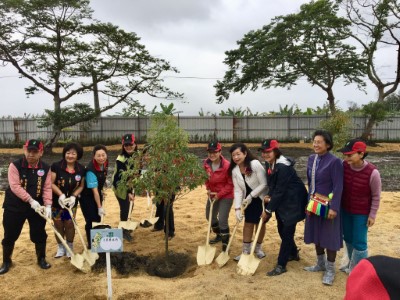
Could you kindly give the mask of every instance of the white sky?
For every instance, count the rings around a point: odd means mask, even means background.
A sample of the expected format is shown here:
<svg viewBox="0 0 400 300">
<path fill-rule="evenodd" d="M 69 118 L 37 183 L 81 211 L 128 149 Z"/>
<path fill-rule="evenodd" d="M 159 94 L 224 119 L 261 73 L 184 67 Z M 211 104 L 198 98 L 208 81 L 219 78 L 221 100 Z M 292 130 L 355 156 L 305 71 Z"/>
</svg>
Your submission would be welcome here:
<svg viewBox="0 0 400 300">
<path fill-rule="evenodd" d="M 245 33 L 253 29 L 257 29 L 270 22 L 272 17 L 300 11 L 300 5 L 309 1 L 297 0 L 280 0 L 276 1 L 256 0 L 106 0 L 96 0 L 91 2 L 95 18 L 101 21 L 114 23 L 127 31 L 135 32 L 152 55 L 166 59 L 181 72 L 175 76 L 209 78 L 211 79 L 177 78 L 165 78 L 165 84 L 173 90 L 186 94 L 183 102 L 174 102 L 176 108 L 183 115 L 197 116 L 201 108 L 206 112 L 216 113 L 229 108 L 249 108 L 253 113 L 258 112 L 279 111 L 279 106 L 298 104 L 301 109 L 309 107 L 323 106 L 326 101 L 326 94 L 317 87 L 311 87 L 306 80 L 300 80 L 297 85 L 290 90 L 284 89 L 260 89 L 256 92 L 247 92 L 242 95 L 232 93 L 230 99 L 222 104 L 216 104 L 214 84 L 217 78 L 222 78 L 227 69 L 223 62 L 225 56 L 224 52 L 236 48 L 236 41 L 241 39 Z M 28 79 L 19 79 L 15 70 L 10 67 L 2 67 L 0 71 L 0 86 L 3 102 L 8 105 L 3 106 L 0 115 L 22 116 L 26 114 L 42 114 L 45 108 L 52 109 L 53 105 L 50 94 L 40 93 L 27 99 L 23 90 L 28 84 Z M 356 84 L 345 87 L 343 81 L 338 81 L 333 89 L 339 106 L 346 108 L 349 101 L 364 104 L 376 99 L 376 89 L 367 81 L 367 94 L 357 90 Z M 381 66 L 379 70 L 384 77 L 393 78 L 393 60 L 397 51 L 384 49 L 378 58 Z M 139 96 L 138 98 L 150 109 L 159 104 L 162 100 Z M 120 105 L 104 115 L 120 112 L 124 105 Z M 101 99 L 101 104 L 107 104 L 107 99 Z M 163 104 L 170 104 L 165 100 Z"/>
</svg>

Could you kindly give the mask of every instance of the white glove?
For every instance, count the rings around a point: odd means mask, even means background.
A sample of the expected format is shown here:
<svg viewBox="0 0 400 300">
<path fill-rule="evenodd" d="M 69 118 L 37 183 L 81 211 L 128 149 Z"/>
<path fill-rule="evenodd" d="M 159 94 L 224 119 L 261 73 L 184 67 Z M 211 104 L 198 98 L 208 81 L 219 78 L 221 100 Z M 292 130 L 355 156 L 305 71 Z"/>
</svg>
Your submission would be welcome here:
<svg viewBox="0 0 400 300">
<path fill-rule="evenodd" d="M 45 213 L 45 217 L 49 219 L 52 218 L 52 212 L 51 205 L 46 205 L 44 215 Z"/>
<path fill-rule="evenodd" d="M 36 211 L 36 210 L 40 208 L 41 206 L 39 202 L 31 198 L 31 199 L 28 200 L 29 203 L 32 209 Z"/>
<path fill-rule="evenodd" d="M 243 200 L 242 204 L 245 208 L 246 207 L 252 202 L 252 198 L 250 194 L 245 198 L 247 199 Z"/>
<path fill-rule="evenodd" d="M 65 208 L 66 203 L 65 202 L 66 196 L 65 194 L 61 194 L 58 199 L 58 201 L 59 205 L 63 208 Z"/>
<path fill-rule="evenodd" d="M 105 213 L 105 210 L 101 207 L 99 208 L 98 209 L 98 214 L 101 218 L 103 215 L 107 215 Z"/>
<path fill-rule="evenodd" d="M 74 207 L 74 206 L 76 202 L 76 197 L 74 196 L 70 196 L 69 199 L 68 203 L 67 203 L 70 208 Z"/>
<path fill-rule="evenodd" d="M 242 213 L 240 209 L 236 210 L 235 209 L 236 218 L 238 222 L 241 222 L 242 221 L 243 217 Z"/>
</svg>

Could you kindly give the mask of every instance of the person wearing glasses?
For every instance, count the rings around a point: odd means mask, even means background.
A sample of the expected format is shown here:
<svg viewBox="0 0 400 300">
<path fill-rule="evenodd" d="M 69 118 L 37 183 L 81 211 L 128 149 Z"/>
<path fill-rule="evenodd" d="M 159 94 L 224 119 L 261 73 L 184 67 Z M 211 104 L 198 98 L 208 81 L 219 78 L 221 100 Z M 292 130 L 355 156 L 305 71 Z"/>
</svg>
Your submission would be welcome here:
<svg viewBox="0 0 400 300">
<path fill-rule="evenodd" d="M 317 259 L 317 264 L 303 269 L 310 272 L 324 272 L 322 280 L 322 283 L 326 285 L 332 285 L 335 277 L 335 262 L 337 253 L 343 246 L 343 241 L 340 211 L 343 186 L 343 168 L 342 161 L 337 157 L 330 153 L 334 145 L 331 133 L 325 130 L 316 130 L 313 135 L 313 148 L 315 153 L 309 157 L 307 166 L 308 191 L 310 200 L 307 209 L 307 213 L 304 234 L 304 243 L 309 244 L 314 243 Z M 314 205 L 309 204 L 314 202 L 319 209 L 312 212 Z M 326 214 L 321 214 L 322 211 L 326 211 Z"/>
</svg>

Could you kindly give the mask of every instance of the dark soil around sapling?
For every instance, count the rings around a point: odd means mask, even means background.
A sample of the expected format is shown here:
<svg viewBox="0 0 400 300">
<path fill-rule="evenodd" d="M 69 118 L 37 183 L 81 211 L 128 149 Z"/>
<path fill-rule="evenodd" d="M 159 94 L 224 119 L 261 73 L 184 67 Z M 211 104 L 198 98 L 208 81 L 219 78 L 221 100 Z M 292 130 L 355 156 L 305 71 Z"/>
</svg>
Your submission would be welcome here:
<svg viewBox="0 0 400 300">
<path fill-rule="evenodd" d="M 382 180 L 382 190 L 387 191 L 400 191 L 400 186 L 398 183 L 400 179 L 400 153 L 395 151 L 391 152 L 370 153 L 366 159 L 374 164 L 380 172 Z M 282 150 L 285 156 L 294 158 L 296 162 L 295 168 L 303 182 L 307 183 L 306 171 L 308 156 L 312 154 L 311 149 L 295 148 L 283 148 Z M 8 185 L 7 180 L 7 170 L 9 163 L 21 157 L 20 155 L 10 154 L 0 154 L 0 190 L 5 190 Z M 115 164 L 115 160 L 119 153 L 119 151 L 109 151 L 109 166 L 108 179 L 111 180 Z M 189 149 L 189 151 L 199 157 L 199 163 L 208 156 L 204 147 L 194 147 Z M 43 160 L 49 164 L 61 160 L 61 153 L 54 153 L 52 154 L 45 154 Z M 85 165 L 91 160 L 91 152 L 85 152 L 80 162 Z M 223 156 L 229 160 L 230 160 L 229 147 L 223 147 Z M 257 148 L 250 148 L 253 154 L 260 158 Z"/>
<path fill-rule="evenodd" d="M 161 254 L 158 256 L 150 260 L 146 268 L 147 273 L 152 276 L 156 276 L 164 278 L 171 278 L 179 276 L 183 274 L 186 270 L 188 266 L 190 261 L 190 257 L 186 254 L 173 252 L 169 250 L 168 259 L 166 258 L 165 253 Z"/>
<path fill-rule="evenodd" d="M 165 278 L 172 278 L 184 274 L 190 262 L 190 257 L 186 254 L 169 251 L 168 261 L 164 253 L 163 253 L 155 257 L 145 256 L 139 256 L 132 252 L 110 253 L 110 257 L 111 267 L 116 270 L 119 275 L 134 275 L 139 274 L 144 271 L 150 275 Z M 92 267 L 92 271 L 98 273 L 106 272 L 106 257 L 105 253 L 99 253 L 99 258 Z"/>
<path fill-rule="evenodd" d="M 146 267 L 149 263 L 150 256 L 139 256 L 135 254 L 137 253 L 131 252 L 122 252 L 118 253 L 110 253 L 111 267 L 115 269 L 119 275 L 132 275 L 137 274 L 146 269 Z M 93 272 L 101 273 L 106 271 L 106 253 L 99 253 L 99 258 L 96 262 L 92 267 Z"/>
</svg>

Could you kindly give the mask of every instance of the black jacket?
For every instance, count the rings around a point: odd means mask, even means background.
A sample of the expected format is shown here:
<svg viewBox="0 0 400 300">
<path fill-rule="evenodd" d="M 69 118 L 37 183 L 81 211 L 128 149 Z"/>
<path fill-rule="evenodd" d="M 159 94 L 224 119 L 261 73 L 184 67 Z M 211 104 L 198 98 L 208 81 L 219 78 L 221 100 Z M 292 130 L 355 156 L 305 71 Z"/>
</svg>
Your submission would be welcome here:
<svg viewBox="0 0 400 300">
<path fill-rule="evenodd" d="M 267 182 L 269 189 L 268 195 L 269 195 L 271 199 L 266 208 L 268 210 L 277 213 L 285 225 L 291 225 L 305 219 L 305 210 L 308 200 L 308 195 L 304 184 L 297 174 L 293 166 L 295 163 L 293 159 L 282 156 L 277 160 L 273 169 L 269 171 L 267 170 L 271 167 L 266 162 L 267 172 Z"/>
</svg>

